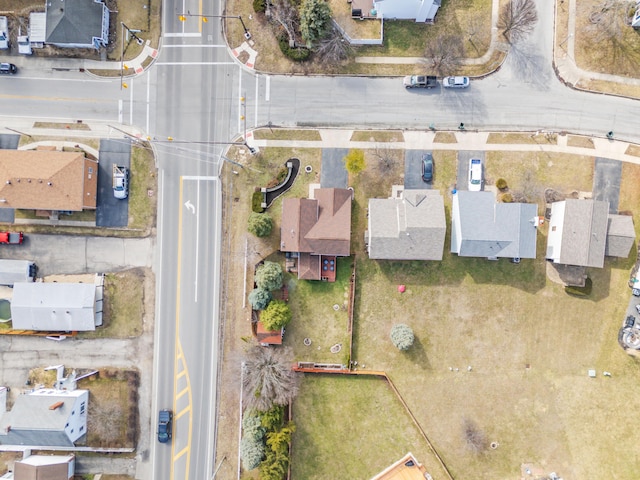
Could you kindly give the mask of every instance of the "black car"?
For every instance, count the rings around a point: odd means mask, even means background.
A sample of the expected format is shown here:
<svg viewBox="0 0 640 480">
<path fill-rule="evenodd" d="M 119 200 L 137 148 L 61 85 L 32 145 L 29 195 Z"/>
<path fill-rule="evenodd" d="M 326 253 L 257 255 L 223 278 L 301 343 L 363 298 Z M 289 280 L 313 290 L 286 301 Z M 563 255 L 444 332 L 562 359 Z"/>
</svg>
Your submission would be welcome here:
<svg viewBox="0 0 640 480">
<path fill-rule="evenodd" d="M 17 73 L 17 69 L 16 65 L 9 63 L 0 63 L 0 74 L 13 74 Z"/>
<path fill-rule="evenodd" d="M 634 325 L 635 321 L 635 317 L 631 315 L 630 315 L 626 317 L 625 321 L 624 328 L 632 328 Z"/>
<path fill-rule="evenodd" d="M 427 153 L 422 155 L 422 177 L 423 181 L 429 183 L 433 181 L 434 167 L 433 158 L 431 153 Z"/>
</svg>

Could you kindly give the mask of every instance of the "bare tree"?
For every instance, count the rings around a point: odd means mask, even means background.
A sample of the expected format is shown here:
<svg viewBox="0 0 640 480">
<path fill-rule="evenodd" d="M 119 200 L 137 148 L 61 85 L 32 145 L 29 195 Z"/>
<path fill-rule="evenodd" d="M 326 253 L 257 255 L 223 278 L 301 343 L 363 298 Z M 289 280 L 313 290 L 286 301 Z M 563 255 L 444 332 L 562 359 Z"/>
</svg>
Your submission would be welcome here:
<svg viewBox="0 0 640 480">
<path fill-rule="evenodd" d="M 475 422 L 467 418 L 463 419 L 463 435 L 467 446 L 473 453 L 479 453 L 485 450 L 487 446 L 487 440 L 485 435 Z"/>
<path fill-rule="evenodd" d="M 390 173 L 398 162 L 394 156 L 394 150 L 391 149 L 388 144 L 384 143 L 377 143 L 374 149 L 371 154 L 376 158 L 377 162 L 378 168 L 382 174 Z"/>
<path fill-rule="evenodd" d="M 320 60 L 328 64 L 335 64 L 347 59 L 349 57 L 353 50 L 350 43 L 346 40 L 338 29 L 334 26 L 332 26 L 329 32 L 324 38 L 320 40 L 315 50 Z"/>
<path fill-rule="evenodd" d="M 499 15 L 498 26 L 502 31 L 503 36 L 512 44 L 517 42 L 532 31 L 538 19 L 537 12 L 534 0 L 511 0 L 502 7 Z"/>
<path fill-rule="evenodd" d="M 463 55 L 463 49 L 462 42 L 459 36 L 449 35 L 440 35 L 431 41 L 427 46 L 425 52 L 427 59 L 427 63 L 431 65 L 433 72 L 441 76 L 448 75 L 455 72 L 461 62 Z"/>
<path fill-rule="evenodd" d="M 269 16 L 282 26 L 286 33 L 289 39 L 289 48 L 295 48 L 296 44 L 296 32 L 299 26 L 299 20 L 298 11 L 295 5 L 288 0 L 267 0 L 267 5 L 270 5 L 269 12 Z"/>
<path fill-rule="evenodd" d="M 609 41 L 615 44 L 623 41 L 624 33 L 628 26 L 628 15 L 629 9 L 633 4 L 632 2 L 611 0 L 605 0 L 593 8 L 589 18 L 591 24 L 589 29 L 593 32 L 595 41 Z"/>
<path fill-rule="evenodd" d="M 486 52 L 490 46 L 491 36 L 491 30 L 479 15 L 472 15 L 467 18 L 466 26 L 467 39 L 471 45 L 476 51 L 479 54 Z"/>
<path fill-rule="evenodd" d="M 283 348 L 271 348 L 255 346 L 248 350 L 244 361 L 243 382 L 244 395 L 243 399 L 245 408 L 261 411 L 266 411 L 275 405 L 286 405 L 292 401 L 297 394 L 299 385 L 299 375 L 291 369 L 292 355 L 289 349 Z"/>
</svg>

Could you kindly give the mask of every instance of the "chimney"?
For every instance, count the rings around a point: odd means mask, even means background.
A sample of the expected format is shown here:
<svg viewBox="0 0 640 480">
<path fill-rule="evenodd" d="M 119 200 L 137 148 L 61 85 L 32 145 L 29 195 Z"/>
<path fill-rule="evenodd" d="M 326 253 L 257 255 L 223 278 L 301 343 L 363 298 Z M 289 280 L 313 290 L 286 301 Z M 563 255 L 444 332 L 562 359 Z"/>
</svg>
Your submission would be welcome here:
<svg viewBox="0 0 640 480">
<path fill-rule="evenodd" d="M 49 410 L 55 410 L 63 406 L 64 404 L 64 402 L 63 401 L 59 401 L 53 404 L 49 407 Z"/>
</svg>

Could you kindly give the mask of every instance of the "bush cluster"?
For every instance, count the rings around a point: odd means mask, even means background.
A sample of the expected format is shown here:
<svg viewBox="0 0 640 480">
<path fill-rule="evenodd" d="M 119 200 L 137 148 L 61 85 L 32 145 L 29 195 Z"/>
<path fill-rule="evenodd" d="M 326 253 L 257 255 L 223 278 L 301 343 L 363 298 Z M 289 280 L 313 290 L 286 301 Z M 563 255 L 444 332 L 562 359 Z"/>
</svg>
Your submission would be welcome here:
<svg viewBox="0 0 640 480">
<path fill-rule="evenodd" d="M 280 49 L 285 56 L 290 59 L 297 62 L 302 62 L 308 60 L 311 54 L 311 52 L 308 48 L 304 47 L 297 47 L 291 48 L 289 45 L 289 40 L 286 34 L 278 36 L 278 41 Z"/>
<path fill-rule="evenodd" d="M 400 350 L 406 350 L 410 348 L 413 344 L 415 339 L 414 334 L 412 330 L 408 325 L 404 324 L 397 324 L 392 327 L 390 335 L 393 344 Z"/>
<path fill-rule="evenodd" d="M 498 190 L 503 190 L 507 188 L 508 186 L 506 180 L 503 178 L 499 178 L 496 182 L 496 188 L 500 189 Z"/>
<path fill-rule="evenodd" d="M 264 208 L 262 206 L 263 199 L 263 195 L 261 191 L 258 190 L 253 193 L 252 198 L 252 211 L 255 213 L 262 213 L 264 212 Z"/>
</svg>

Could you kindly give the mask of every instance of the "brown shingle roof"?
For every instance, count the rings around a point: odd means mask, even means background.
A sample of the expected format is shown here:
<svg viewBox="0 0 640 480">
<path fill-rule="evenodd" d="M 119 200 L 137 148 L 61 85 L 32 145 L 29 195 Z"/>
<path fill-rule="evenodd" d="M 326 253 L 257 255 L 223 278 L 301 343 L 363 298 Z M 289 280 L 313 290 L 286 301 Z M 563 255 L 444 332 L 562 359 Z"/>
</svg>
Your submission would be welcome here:
<svg viewBox="0 0 640 480">
<path fill-rule="evenodd" d="M 298 260 L 298 278 L 306 280 L 321 280 L 320 269 L 320 263 L 321 257 L 317 255 L 312 255 L 308 253 L 300 253 Z"/>
<path fill-rule="evenodd" d="M 85 158 L 83 152 L 69 152 L 25 150 L 27 151 L 0 150 L 0 208 L 9 208 L 72 211 L 96 208 L 98 165 L 96 161 Z"/>
<path fill-rule="evenodd" d="M 283 210 L 281 232 L 281 246 L 280 250 L 286 252 L 311 252 L 312 248 L 305 237 L 309 231 L 317 221 L 318 211 L 318 202 L 314 199 L 307 199 L 291 198 L 283 200 Z"/>
</svg>

